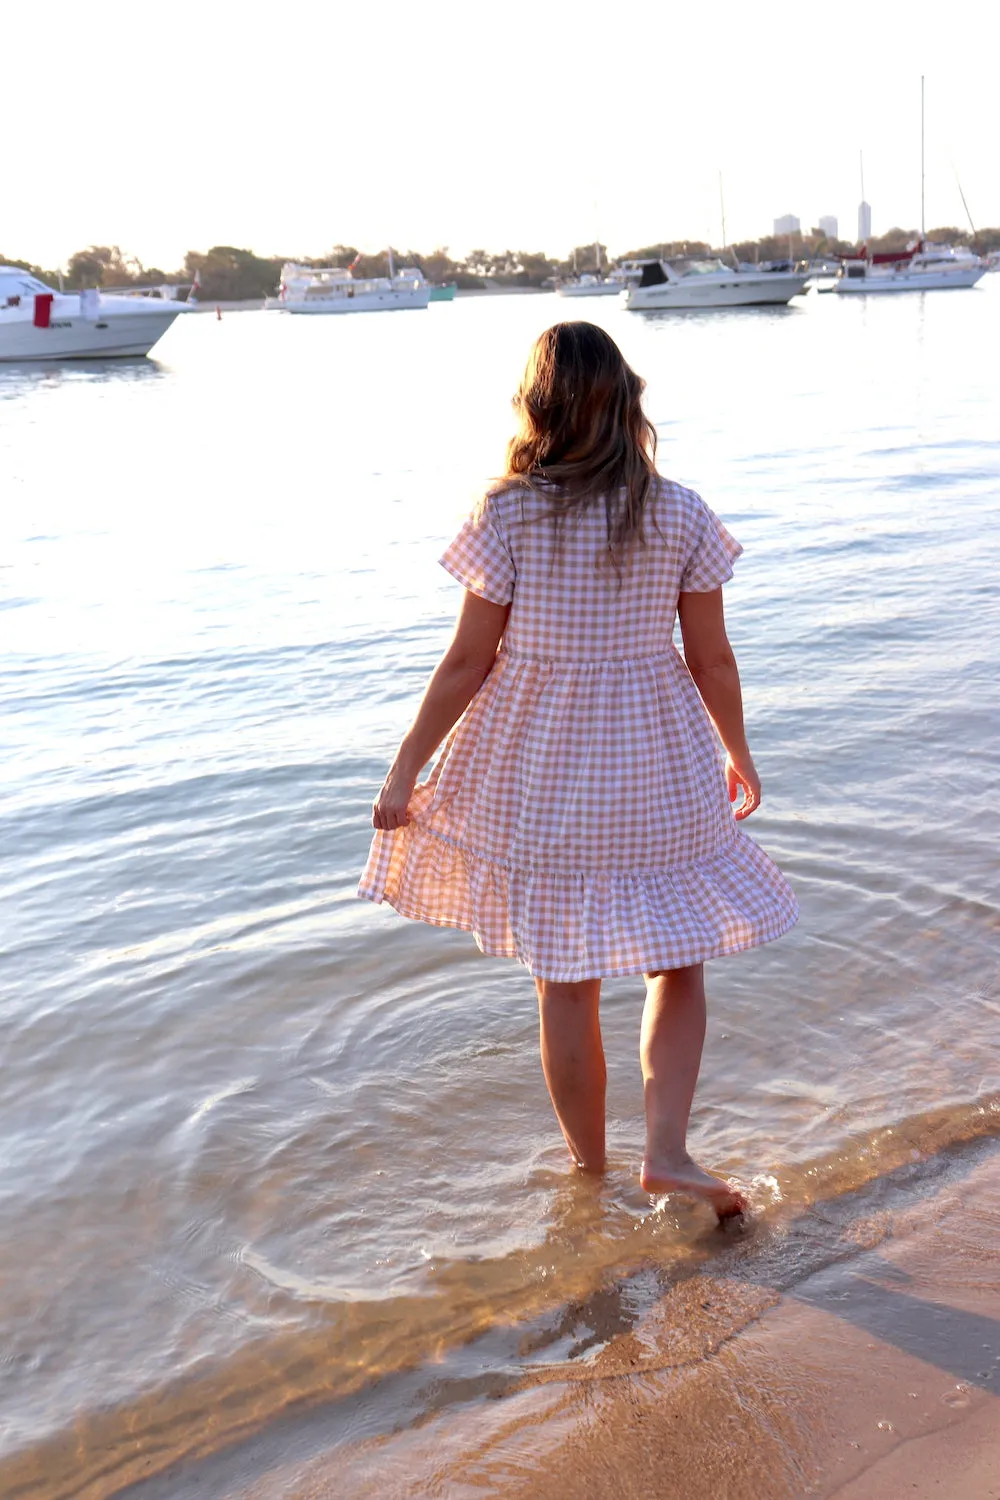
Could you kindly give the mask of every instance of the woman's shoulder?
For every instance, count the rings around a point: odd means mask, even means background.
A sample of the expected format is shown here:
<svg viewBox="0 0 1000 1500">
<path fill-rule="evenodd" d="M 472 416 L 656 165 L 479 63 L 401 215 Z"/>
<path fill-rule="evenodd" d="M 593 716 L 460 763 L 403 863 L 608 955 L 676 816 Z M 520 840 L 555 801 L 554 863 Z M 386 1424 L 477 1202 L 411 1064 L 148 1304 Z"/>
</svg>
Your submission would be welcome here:
<svg viewBox="0 0 1000 1500">
<path fill-rule="evenodd" d="M 661 503 L 673 506 L 683 512 L 700 513 L 704 506 L 704 502 L 696 491 L 672 479 L 657 472 L 654 478 L 654 492 L 657 500 Z"/>
<path fill-rule="evenodd" d="M 696 491 L 658 473 L 654 479 L 653 512 L 658 525 L 685 532 L 702 524 L 707 508 L 701 497 Z"/>
<path fill-rule="evenodd" d="M 489 514 L 502 525 L 511 525 L 539 515 L 549 514 L 551 503 L 536 487 L 521 479 L 515 477 L 491 481 L 485 486 L 479 503 L 483 513 Z"/>
</svg>

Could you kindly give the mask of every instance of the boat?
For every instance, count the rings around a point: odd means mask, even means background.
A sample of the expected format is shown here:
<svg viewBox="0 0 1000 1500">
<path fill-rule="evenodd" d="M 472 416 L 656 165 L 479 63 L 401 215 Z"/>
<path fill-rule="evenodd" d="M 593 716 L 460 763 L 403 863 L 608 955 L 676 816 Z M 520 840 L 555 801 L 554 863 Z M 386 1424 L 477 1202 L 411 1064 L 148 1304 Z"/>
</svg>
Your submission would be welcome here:
<svg viewBox="0 0 1000 1500">
<path fill-rule="evenodd" d="M 427 308 L 433 290 L 419 268 L 405 268 L 396 272 L 391 250 L 389 256 L 389 273 L 388 277 L 356 278 L 350 267 L 314 267 L 293 263 L 283 264 L 278 294 L 265 300 L 265 309 L 297 314 L 331 314 Z"/>
<path fill-rule="evenodd" d="M 827 257 L 808 262 L 806 266 L 808 273 L 807 289 L 812 288 L 818 293 L 825 293 L 833 291 L 842 271 L 840 263 L 834 259 Z"/>
<path fill-rule="evenodd" d="M 680 309 L 704 309 L 764 305 L 783 305 L 805 290 L 810 274 L 804 270 L 769 270 L 762 267 L 728 268 L 721 259 L 680 257 L 645 262 L 640 281 L 628 287 L 625 306 L 634 311 Z"/>
<path fill-rule="evenodd" d="M 72 293 L 57 291 L 21 267 L 0 266 L 0 362 L 25 361 L 53 361 L 65 359 L 146 356 L 179 315 L 195 310 L 186 303 L 163 296 L 161 291 L 146 293 L 106 293 L 94 288 Z"/>
<path fill-rule="evenodd" d="M 576 271 L 576 252 L 573 253 L 573 275 L 556 283 L 556 291 L 558 295 L 568 297 L 619 296 L 622 290 L 622 283 L 620 279 L 605 275 L 601 265 L 601 243 L 595 243 L 595 266 L 593 270 L 580 273 Z"/>
<path fill-rule="evenodd" d="M 618 284 L 621 290 L 633 284 L 638 283 L 641 279 L 644 262 L 635 260 L 624 260 L 609 268 L 607 275 L 607 279 Z"/>
<path fill-rule="evenodd" d="M 457 284 L 453 282 L 448 284 L 431 284 L 430 295 L 429 301 L 433 302 L 442 301 L 454 301 L 457 289 Z"/>
<path fill-rule="evenodd" d="M 841 294 L 861 294 L 972 287 L 987 273 L 989 267 L 985 260 L 963 247 L 956 248 L 950 245 L 928 243 L 925 238 L 924 84 L 921 76 L 921 119 L 920 130 L 921 152 L 921 227 L 919 237 L 905 251 L 870 254 L 865 244 L 854 255 L 840 258 L 844 270 L 834 289 Z"/>
<path fill-rule="evenodd" d="M 864 294 L 969 287 L 974 286 L 990 269 L 983 259 L 962 247 L 930 243 L 920 240 L 906 251 L 869 254 L 864 246 L 853 256 L 843 258 L 843 273 L 834 289 L 840 294 Z"/>
<path fill-rule="evenodd" d="M 558 295 L 565 297 L 619 296 L 623 288 L 622 283 L 597 273 L 583 273 L 574 279 L 557 283 L 556 290 Z"/>
</svg>

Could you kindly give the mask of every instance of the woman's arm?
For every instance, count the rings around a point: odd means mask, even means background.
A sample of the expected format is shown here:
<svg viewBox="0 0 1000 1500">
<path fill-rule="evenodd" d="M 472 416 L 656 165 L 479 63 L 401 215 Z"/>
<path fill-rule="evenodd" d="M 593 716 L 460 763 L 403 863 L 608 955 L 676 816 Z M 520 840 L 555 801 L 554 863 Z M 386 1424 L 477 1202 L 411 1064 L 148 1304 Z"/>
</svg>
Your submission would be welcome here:
<svg viewBox="0 0 1000 1500">
<path fill-rule="evenodd" d="M 451 643 L 431 677 L 412 727 L 404 738 L 373 807 L 373 828 L 387 830 L 405 826 L 410 821 L 407 809 L 418 774 L 481 687 L 493 666 L 509 613 L 510 605 L 498 605 L 466 590 Z"/>
<path fill-rule="evenodd" d="M 739 673 L 725 627 L 722 587 L 704 593 L 682 592 L 677 601 L 686 664 L 727 753 L 726 774 L 730 800 L 734 802 L 741 787 L 744 800 L 734 814 L 739 821 L 750 815 L 761 803 L 761 785 L 746 740 Z"/>
</svg>

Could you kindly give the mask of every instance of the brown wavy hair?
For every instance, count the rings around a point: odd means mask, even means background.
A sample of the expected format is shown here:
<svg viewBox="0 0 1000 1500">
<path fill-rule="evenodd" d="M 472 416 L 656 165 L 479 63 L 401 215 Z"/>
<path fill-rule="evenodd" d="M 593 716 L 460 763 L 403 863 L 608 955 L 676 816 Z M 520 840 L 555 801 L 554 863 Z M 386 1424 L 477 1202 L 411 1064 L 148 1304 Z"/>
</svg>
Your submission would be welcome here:
<svg viewBox="0 0 1000 1500">
<path fill-rule="evenodd" d="M 645 383 L 630 367 L 606 331 L 585 321 L 553 324 L 534 343 L 514 404 L 519 416 L 519 428 L 509 442 L 501 491 L 526 483 L 550 496 L 557 523 L 574 510 L 603 501 L 606 515 L 608 558 L 619 575 L 623 555 L 632 542 L 644 543 L 644 514 L 655 480 L 656 434 L 641 405 Z"/>
</svg>

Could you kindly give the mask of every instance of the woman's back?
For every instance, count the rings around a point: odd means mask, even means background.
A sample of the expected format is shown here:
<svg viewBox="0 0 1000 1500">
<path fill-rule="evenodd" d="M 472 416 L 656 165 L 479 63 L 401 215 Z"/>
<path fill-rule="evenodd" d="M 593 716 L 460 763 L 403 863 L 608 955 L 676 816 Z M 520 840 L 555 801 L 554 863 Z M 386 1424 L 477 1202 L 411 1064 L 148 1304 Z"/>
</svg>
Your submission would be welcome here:
<svg viewBox="0 0 1000 1500">
<path fill-rule="evenodd" d="M 614 565 L 608 555 L 605 505 L 601 500 L 553 519 L 553 500 L 542 491 L 517 486 L 492 494 L 465 526 L 443 558 L 444 565 L 471 591 L 511 607 L 502 649 L 513 656 L 567 662 L 624 660 L 661 654 L 670 648 L 679 592 L 707 592 L 732 577 L 731 561 L 742 551 L 697 494 L 673 482 L 658 477 L 646 506 L 643 541 L 633 537 Z"/>
</svg>

